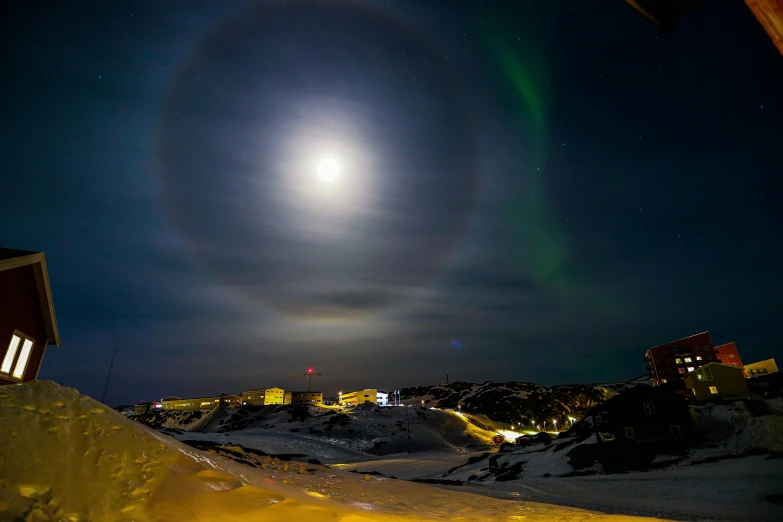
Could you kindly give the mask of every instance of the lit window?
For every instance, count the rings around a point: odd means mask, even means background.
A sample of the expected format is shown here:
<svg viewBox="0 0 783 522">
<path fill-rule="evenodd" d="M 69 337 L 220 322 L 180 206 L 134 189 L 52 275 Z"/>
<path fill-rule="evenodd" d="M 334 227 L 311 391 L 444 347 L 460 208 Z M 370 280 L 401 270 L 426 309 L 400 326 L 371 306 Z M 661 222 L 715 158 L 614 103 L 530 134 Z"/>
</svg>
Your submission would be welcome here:
<svg viewBox="0 0 783 522">
<path fill-rule="evenodd" d="M 653 402 L 644 402 L 643 405 L 645 414 L 655 414 L 656 411 Z"/>
<path fill-rule="evenodd" d="M 662 383 L 666 384 L 667 382 L 667 380 L 665 379 L 661 379 Z"/>
<path fill-rule="evenodd" d="M 678 370 L 680 374 L 684 374 L 685 373 L 685 369 L 683 368 L 679 368 Z"/>
<path fill-rule="evenodd" d="M 703 378 L 703 374 L 702 373 L 698 373 L 697 375 L 697 379 L 700 380 L 704 379 Z"/>
<path fill-rule="evenodd" d="M 633 427 L 625 427 L 625 434 L 626 438 L 630 439 L 634 439 L 635 437 L 635 435 Z"/>
<path fill-rule="evenodd" d="M 693 367 L 688 367 L 687 370 L 689 373 L 694 371 L 695 368 Z"/>
<path fill-rule="evenodd" d="M 11 377 L 18 380 L 23 378 L 32 349 L 34 341 L 20 332 L 15 332 L 12 337 L 0 366 L 0 373 Z M 19 348 L 21 343 L 21 351 Z"/>
<path fill-rule="evenodd" d="M 0 372 L 6 374 L 10 373 L 11 367 L 21 340 L 17 335 L 13 335 L 10 342 L 1 366 L 0 367 Z"/>
<path fill-rule="evenodd" d="M 676 358 L 675 361 L 676 364 L 682 364 L 682 359 L 680 358 Z"/>
<path fill-rule="evenodd" d="M 696 360 L 699 361 L 703 360 L 702 359 L 702 357 L 700 356 L 696 356 Z"/>
<path fill-rule="evenodd" d="M 718 394 L 718 390 L 717 387 L 713 386 L 710 386 L 709 389 L 711 394 Z"/>
<path fill-rule="evenodd" d="M 734 354 L 729 354 L 728 357 L 732 359 L 736 357 L 735 356 Z"/>
<path fill-rule="evenodd" d="M 685 357 L 684 360 L 685 363 L 691 363 L 692 361 L 691 357 Z"/>
</svg>

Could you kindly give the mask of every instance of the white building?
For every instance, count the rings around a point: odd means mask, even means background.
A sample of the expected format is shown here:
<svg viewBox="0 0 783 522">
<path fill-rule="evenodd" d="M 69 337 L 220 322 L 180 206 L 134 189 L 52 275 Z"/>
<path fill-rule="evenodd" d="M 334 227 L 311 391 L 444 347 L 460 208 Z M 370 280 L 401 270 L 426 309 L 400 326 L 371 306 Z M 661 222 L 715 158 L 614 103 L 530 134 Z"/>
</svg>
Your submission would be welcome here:
<svg viewBox="0 0 783 522">
<path fill-rule="evenodd" d="M 377 401 L 376 401 L 379 406 L 388 406 L 388 393 L 377 391 Z"/>
</svg>

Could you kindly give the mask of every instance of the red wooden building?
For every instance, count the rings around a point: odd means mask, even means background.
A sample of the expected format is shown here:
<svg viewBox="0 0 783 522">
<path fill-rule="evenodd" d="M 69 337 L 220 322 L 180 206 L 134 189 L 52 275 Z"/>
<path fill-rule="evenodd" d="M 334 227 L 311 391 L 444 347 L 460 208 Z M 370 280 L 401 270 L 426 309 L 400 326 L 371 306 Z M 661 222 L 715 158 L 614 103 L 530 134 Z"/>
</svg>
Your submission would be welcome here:
<svg viewBox="0 0 783 522">
<path fill-rule="evenodd" d="M 44 253 L 0 248 L 0 385 L 31 381 L 37 378 L 47 346 L 53 344 L 59 346 L 60 342 Z"/>
</svg>

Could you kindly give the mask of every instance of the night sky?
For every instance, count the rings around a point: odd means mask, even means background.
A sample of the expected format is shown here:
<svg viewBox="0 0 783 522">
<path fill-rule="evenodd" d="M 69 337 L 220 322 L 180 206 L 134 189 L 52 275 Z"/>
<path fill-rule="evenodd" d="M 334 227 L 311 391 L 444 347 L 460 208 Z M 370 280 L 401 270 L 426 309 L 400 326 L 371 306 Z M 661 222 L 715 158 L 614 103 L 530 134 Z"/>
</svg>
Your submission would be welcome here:
<svg viewBox="0 0 783 522">
<path fill-rule="evenodd" d="M 231 2 L 181 0 L 161 2 L 4 2 L 0 12 L 2 48 L 0 246 L 46 252 L 62 345 L 48 350 L 40 375 L 100 398 L 115 342 L 119 347 L 107 403 L 129 403 L 168 395 L 191 396 L 267 386 L 306 390 L 306 379 L 283 376 L 312 367 L 324 374 L 313 383 L 327 394 L 367 387 L 388 389 L 446 381 L 525 380 L 549 385 L 628 379 L 644 373 L 643 354 L 652 346 L 709 329 L 715 345 L 735 340 L 744 362 L 780 356 L 781 175 L 783 171 L 783 59 L 743 1 L 709 1 L 664 36 L 622 2 L 304 0 Z M 337 179 L 324 180 L 317 170 L 326 157 L 338 164 Z"/>
</svg>

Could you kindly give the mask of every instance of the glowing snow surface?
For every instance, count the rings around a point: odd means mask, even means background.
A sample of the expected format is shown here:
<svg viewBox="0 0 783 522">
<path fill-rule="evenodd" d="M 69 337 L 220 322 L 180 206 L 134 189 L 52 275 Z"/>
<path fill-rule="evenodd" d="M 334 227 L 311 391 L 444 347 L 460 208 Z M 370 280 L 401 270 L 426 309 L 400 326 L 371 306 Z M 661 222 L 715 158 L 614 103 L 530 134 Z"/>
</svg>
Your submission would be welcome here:
<svg viewBox="0 0 783 522">
<path fill-rule="evenodd" d="M 339 521 L 343 522 L 448 520 L 457 521 L 504 521 L 537 520 L 591 521 L 652 520 L 598 513 L 537 503 L 497 500 L 401 481 L 378 479 L 327 468 L 266 458 L 259 467 L 244 466 L 186 446 L 132 421 L 78 392 L 51 382 L 41 381 L 0 388 L 0 520 L 77 522 L 82 521 L 142 522 L 213 521 Z"/>
</svg>

